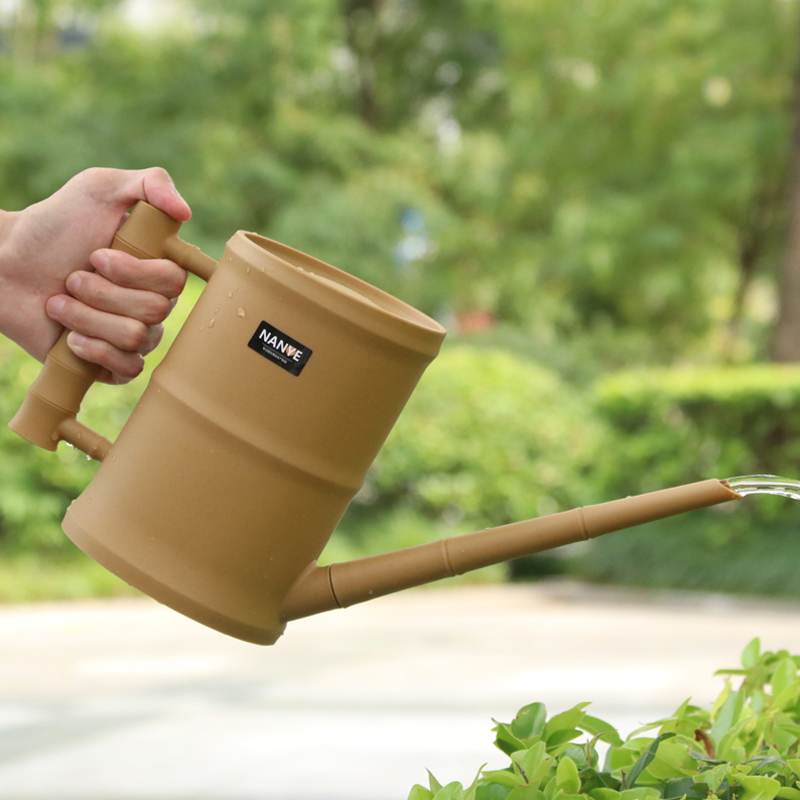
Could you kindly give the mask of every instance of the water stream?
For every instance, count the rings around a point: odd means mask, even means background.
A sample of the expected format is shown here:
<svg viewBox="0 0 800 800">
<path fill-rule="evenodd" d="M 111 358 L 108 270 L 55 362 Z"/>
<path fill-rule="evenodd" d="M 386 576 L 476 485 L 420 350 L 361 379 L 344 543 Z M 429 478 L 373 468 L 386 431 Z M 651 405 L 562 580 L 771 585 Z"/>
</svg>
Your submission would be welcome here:
<svg viewBox="0 0 800 800">
<path fill-rule="evenodd" d="M 735 492 L 743 496 L 755 494 L 766 494 L 780 496 L 800 500 L 800 481 L 787 479 L 771 475 L 751 475 L 731 478 L 722 482 Z"/>
</svg>

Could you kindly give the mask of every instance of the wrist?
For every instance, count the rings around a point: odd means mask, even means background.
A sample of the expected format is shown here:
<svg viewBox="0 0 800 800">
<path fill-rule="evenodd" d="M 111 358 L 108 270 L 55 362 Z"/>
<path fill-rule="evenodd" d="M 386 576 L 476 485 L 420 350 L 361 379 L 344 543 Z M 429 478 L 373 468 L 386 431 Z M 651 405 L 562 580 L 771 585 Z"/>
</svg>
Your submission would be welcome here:
<svg viewBox="0 0 800 800">
<path fill-rule="evenodd" d="M 15 216 L 15 212 L 10 212 L 0 209 L 0 246 L 3 244 L 10 231 Z"/>
<path fill-rule="evenodd" d="M 0 333 L 9 335 L 16 301 L 14 275 L 16 267 L 12 232 L 19 212 L 9 212 L 0 210 Z"/>
<path fill-rule="evenodd" d="M 12 249 L 12 231 L 19 212 L 11 212 L 0 210 L 0 281 L 6 278 L 11 269 Z"/>
</svg>

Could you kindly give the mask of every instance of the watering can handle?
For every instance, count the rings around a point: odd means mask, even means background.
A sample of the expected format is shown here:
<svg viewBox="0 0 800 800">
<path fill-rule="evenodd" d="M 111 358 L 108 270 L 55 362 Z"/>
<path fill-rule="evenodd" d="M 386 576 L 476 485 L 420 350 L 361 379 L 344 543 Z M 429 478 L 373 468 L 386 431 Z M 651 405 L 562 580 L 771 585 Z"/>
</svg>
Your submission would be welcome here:
<svg viewBox="0 0 800 800">
<path fill-rule="evenodd" d="M 110 441 L 76 420 L 83 398 L 101 371 L 101 367 L 83 360 L 74 354 L 66 344 L 69 331 L 65 330 L 48 354 L 40 374 L 31 386 L 21 407 L 8 425 L 12 430 L 29 441 L 45 449 L 54 451 L 59 441 L 64 440 L 97 460 L 102 460 L 112 445 Z M 140 200 L 115 236 L 111 248 L 123 251 L 142 259 L 169 258 L 188 271 L 205 280 L 209 280 L 217 262 L 177 236 L 181 223 L 145 202 Z"/>
</svg>

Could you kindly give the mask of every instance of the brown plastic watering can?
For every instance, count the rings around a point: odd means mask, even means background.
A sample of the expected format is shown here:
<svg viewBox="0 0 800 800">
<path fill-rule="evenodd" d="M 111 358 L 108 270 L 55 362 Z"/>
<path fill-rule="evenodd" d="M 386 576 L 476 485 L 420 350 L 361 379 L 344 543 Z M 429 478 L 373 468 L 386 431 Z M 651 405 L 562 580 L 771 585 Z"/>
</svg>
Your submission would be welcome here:
<svg viewBox="0 0 800 800">
<path fill-rule="evenodd" d="M 33 443 L 54 451 L 61 439 L 103 462 L 87 489 L 72 503 L 62 524 L 66 534 L 85 552 L 132 585 L 178 611 L 224 633 L 258 644 L 274 644 L 288 621 L 601 534 L 741 497 L 719 480 L 711 480 L 499 527 L 364 559 L 321 567 L 316 562 L 427 365 L 436 357 L 446 332 L 437 322 L 395 298 L 327 264 L 255 234 L 236 232 L 218 263 L 178 238 L 180 223 L 140 201 L 112 244 L 141 258 L 169 258 L 209 282 L 114 445 L 76 420 L 81 401 L 100 369 L 72 355 L 62 335 L 9 427 Z"/>
</svg>

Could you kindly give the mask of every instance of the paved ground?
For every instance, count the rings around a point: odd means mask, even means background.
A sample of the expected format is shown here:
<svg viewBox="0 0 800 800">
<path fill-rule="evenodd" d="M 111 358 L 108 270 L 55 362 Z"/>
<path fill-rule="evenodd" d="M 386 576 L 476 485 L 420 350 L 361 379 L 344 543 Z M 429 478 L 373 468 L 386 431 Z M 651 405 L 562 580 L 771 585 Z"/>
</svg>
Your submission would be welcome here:
<svg viewBox="0 0 800 800">
<path fill-rule="evenodd" d="M 510 719 L 519 706 L 539 699 L 554 713 L 583 700 L 594 700 L 593 711 L 627 731 L 672 710 L 691 694 L 698 703 L 709 703 L 723 684 L 711 675 L 718 667 L 735 665 L 745 643 L 758 634 L 766 647 L 800 651 L 800 606 L 741 603 L 718 597 L 643 597 L 634 593 L 591 591 L 574 585 L 423 589 L 294 623 L 276 647 L 260 648 L 223 637 L 147 600 L 134 600 L 0 608 L 0 796 L 1 800 L 403 800 L 414 782 L 425 782 L 427 767 L 442 781 L 470 781 L 482 763 L 501 766 L 505 759 L 492 748 L 491 718 Z"/>
</svg>

